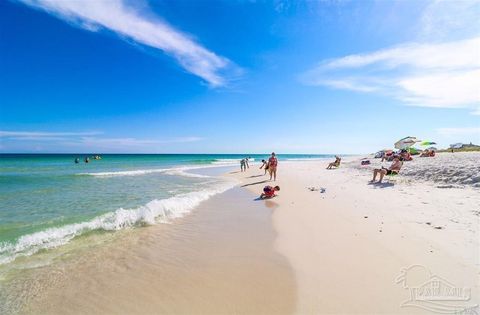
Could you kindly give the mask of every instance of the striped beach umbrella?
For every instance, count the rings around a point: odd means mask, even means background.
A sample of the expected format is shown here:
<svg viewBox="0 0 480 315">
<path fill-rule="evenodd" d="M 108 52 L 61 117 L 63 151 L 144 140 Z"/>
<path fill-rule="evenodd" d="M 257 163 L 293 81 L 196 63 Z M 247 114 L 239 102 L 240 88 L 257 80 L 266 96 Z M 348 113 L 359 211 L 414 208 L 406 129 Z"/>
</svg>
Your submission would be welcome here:
<svg viewBox="0 0 480 315">
<path fill-rule="evenodd" d="M 401 149 L 399 150 L 406 149 L 412 146 L 416 143 L 421 141 L 422 140 L 418 140 L 416 137 L 408 136 L 397 141 L 394 145 L 396 149 Z"/>
</svg>

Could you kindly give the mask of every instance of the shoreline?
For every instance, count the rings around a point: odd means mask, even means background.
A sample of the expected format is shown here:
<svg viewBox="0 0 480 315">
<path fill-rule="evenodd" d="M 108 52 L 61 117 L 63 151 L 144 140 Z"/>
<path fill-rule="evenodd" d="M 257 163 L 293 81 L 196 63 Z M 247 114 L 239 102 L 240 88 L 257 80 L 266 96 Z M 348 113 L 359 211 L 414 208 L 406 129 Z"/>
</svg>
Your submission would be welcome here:
<svg viewBox="0 0 480 315">
<path fill-rule="evenodd" d="M 218 313 L 249 313 L 292 314 L 295 306 L 295 285 L 293 273 L 286 259 L 274 251 L 274 242 L 276 235 L 271 224 L 272 209 L 261 204 L 249 205 L 252 198 L 251 193 L 237 188 L 233 188 L 202 203 L 187 216 L 177 219 L 172 224 L 160 224 L 137 229 L 121 230 L 113 241 L 89 248 L 54 262 L 50 265 L 25 271 L 22 278 L 17 281 L 22 296 L 10 296 L 12 304 L 14 298 L 27 298 L 17 310 L 23 314 L 47 313 L 52 314 L 109 314 L 182 313 L 195 314 Z M 90 238 L 95 236 L 85 236 L 86 243 Z"/>
<path fill-rule="evenodd" d="M 429 281 L 425 274 L 443 279 L 457 289 L 469 289 L 468 301 L 447 301 L 445 307 L 455 308 L 456 312 L 479 304 L 479 216 L 472 211 L 479 203 L 478 188 L 450 186 L 422 180 L 416 177 L 415 171 L 450 156 L 440 155 L 439 160 L 419 160 L 405 166 L 406 172 L 394 181 L 370 185 L 371 168 L 378 166 L 379 160 L 373 160 L 368 168 L 358 167 L 360 156 L 344 158 L 339 169 L 325 170 L 328 159 L 305 161 L 280 161 L 277 184 L 282 186 L 277 198 L 269 200 L 257 200 L 262 188 L 270 183 L 255 163 L 244 174 L 231 167 L 194 170 L 200 175 L 213 173 L 239 181 L 235 187 L 205 200 L 190 213 L 169 223 L 118 231 L 111 234 L 81 236 L 77 241 L 94 245 L 81 248 L 79 252 L 53 255 L 51 265 L 40 265 L 25 271 L 6 297 L 8 302 L 17 303 L 18 313 L 78 314 L 87 312 L 95 314 L 130 313 L 229 313 L 270 314 L 350 313 L 431 314 L 430 306 L 407 302 L 412 290 Z M 311 191 L 307 187 L 325 188 L 325 192 Z M 413 277 L 416 284 L 401 280 Z M 420 274 L 414 274 L 411 268 L 420 268 Z M 449 163 L 442 163 L 442 169 L 449 169 Z M 458 173 L 457 177 L 462 180 L 464 173 Z"/>
<path fill-rule="evenodd" d="M 326 163 L 317 161 L 296 163 L 280 161 L 276 182 L 264 181 L 269 176 L 249 177 L 258 174 L 263 174 L 263 170 L 249 170 L 245 175 L 237 173 L 230 176 L 242 181 L 242 186 L 258 196 L 265 184 L 278 185 L 282 188 L 276 197 L 265 202 L 275 203 L 278 207 L 273 215 L 273 223 L 277 234 L 276 249 L 287 258 L 294 270 L 298 289 L 296 313 L 390 313 L 394 314 L 431 313 L 431 305 L 414 304 L 407 306 L 410 292 L 416 286 L 401 281 L 402 271 L 413 277 L 409 267 L 416 266 L 431 276 L 438 276 L 459 288 L 469 288 L 470 295 L 467 301 L 445 301 L 446 307 L 459 311 L 479 305 L 479 282 L 478 215 L 472 212 L 480 202 L 476 189 L 471 187 L 443 189 L 429 183 L 409 181 L 383 185 L 368 185 L 372 172 L 356 169 L 359 158 L 346 158 L 341 167 L 335 170 L 325 170 Z M 325 193 L 310 191 L 307 187 L 326 188 Z M 427 283 L 429 279 L 424 276 L 417 279 L 420 284 Z"/>
</svg>

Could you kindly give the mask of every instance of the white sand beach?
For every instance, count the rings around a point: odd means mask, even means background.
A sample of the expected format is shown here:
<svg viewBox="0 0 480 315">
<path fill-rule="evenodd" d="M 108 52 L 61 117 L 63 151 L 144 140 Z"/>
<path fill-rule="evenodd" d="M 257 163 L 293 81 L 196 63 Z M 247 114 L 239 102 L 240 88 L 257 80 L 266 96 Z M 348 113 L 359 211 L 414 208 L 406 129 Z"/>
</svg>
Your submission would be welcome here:
<svg viewBox="0 0 480 315">
<path fill-rule="evenodd" d="M 381 184 L 369 184 L 373 168 L 381 164 L 379 159 L 371 159 L 372 165 L 360 166 L 360 157 L 346 158 L 339 169 L 326 170 L 327 163 L 323 161 L 310 161 L 280 162 L 277 182 L 268 182 L 266 176 L 254 177 L 264 171 L 250 168 L 246 173 L 233 174 L 253 193 L 259 195 L 265 184 L 279 185 L 282 189 L 274 199 L 263 202 L 277 205 L 273 217 L 274 227 L 277 232 L 276 249 L 287 257 L 294 271 L 297 285 L 296 314 L 354 314 L 402 314 L 444 312 L 460 312 L 473 309 L 478 310 L 479 298 L 479 225 L 480 195 L 478 189 L 480 170 L 477 162 L 480 158 L 480 153 L 442 153 L 433 158 L 423 158 L 415 157 L 413 161 L 406 162 L 400 175 L 391 182 L 387 180 Z M 409 301 L 412 290 L 429 283 L 429 279 L 438 276 L 457 288 L 465 288 L 468 295 L 463 301 L 446 301 L 445 297 L 439 296 L 437 301 Z M 404 277 L 409 282 L 401 282 Z"/>
<path fill-rule="evenodd" d="M 229 171 L 225 176 L 238 179 L 238 186 L 205 202 L 190 214 L 170 223 L 118 232 L 107 241 L 100 235 L 87 235 L 77 242 L 90 245 L 73 253 L 55 258 L 48 264 L 25 270 L 12 285 L 12 290 L 4 291 L 8 309 L 27 314 L 372 314 L 476 314 L 479 302 L 479 235 L 480 195 L 478 189 L 479 169 L 475 162 L 480 158 L 480 153 L 443 153 L 431 158 L 414 157 L 414 161 L 406 162 L 399 175 L 380 184 L 371 184 L 372 169 L 381 165 L 380 160 L 369 157 L 372 165 L 360 167 L 360 157 L 345 157 L 339 169 L 325 170 L 329 160 L 279 161 L 277 182 L 271 182 L 258 165 L 251 165 L 247 172 Z M 280 185 L 281 189 L 273 199 L 259 201 L 258 196 L 266 184 Z"/>
</svg>

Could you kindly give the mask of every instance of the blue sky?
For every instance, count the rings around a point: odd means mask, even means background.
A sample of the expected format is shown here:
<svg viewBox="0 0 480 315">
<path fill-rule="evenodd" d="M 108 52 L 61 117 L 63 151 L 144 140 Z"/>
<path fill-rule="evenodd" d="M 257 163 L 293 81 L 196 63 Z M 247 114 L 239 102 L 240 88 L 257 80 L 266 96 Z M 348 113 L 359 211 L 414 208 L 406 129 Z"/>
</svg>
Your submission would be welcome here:
<svg viewBox="0 0 480 315">
<path fill-rule="evenodd" d="M 438 142 L 441 148 L 457 142 L 480 142 L 480 25 L 480 1 L 325 1 L 309 2 L 287 1 L 93 1 L 21 0 L 0 2 L 0 152 L 131 152 L 154 153 L 260 153 L 274 151 L 285 153 L 366 153 L 393 146 L 396 140 L 409 135 Z"/>
</svg>

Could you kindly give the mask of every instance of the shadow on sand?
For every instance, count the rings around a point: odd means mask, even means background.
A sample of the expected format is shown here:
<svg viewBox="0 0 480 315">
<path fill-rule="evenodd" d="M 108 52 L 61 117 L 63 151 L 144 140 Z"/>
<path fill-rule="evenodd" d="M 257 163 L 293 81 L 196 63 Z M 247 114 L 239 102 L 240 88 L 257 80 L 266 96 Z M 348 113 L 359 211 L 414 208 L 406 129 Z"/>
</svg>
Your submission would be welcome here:
<svg viewBox="0 0 480 315">
<path fill-rule="evenodd" d="M 253 178 L 265 176 L 266 175 L 253 175 L 251 176 L 247 177 L 249 178 Z"/>
<path fill-rule="evenodd" d="M 241 187 L 251 186 L 252 185 L 256 185 L 269 182 L 269 180 L 262 180 L 264 181 L 260 181 L 246 184 L 242 185 Z"/>
<path fill-rule="evenodd" d="M 368 185 L 371 185 L 375 187 L 376 188 L 382 188 L 393 187 L 394 185 L 394 183 L 388 182 L 373 182 L 375 183 L 369 182 Z"/>
</svg>

